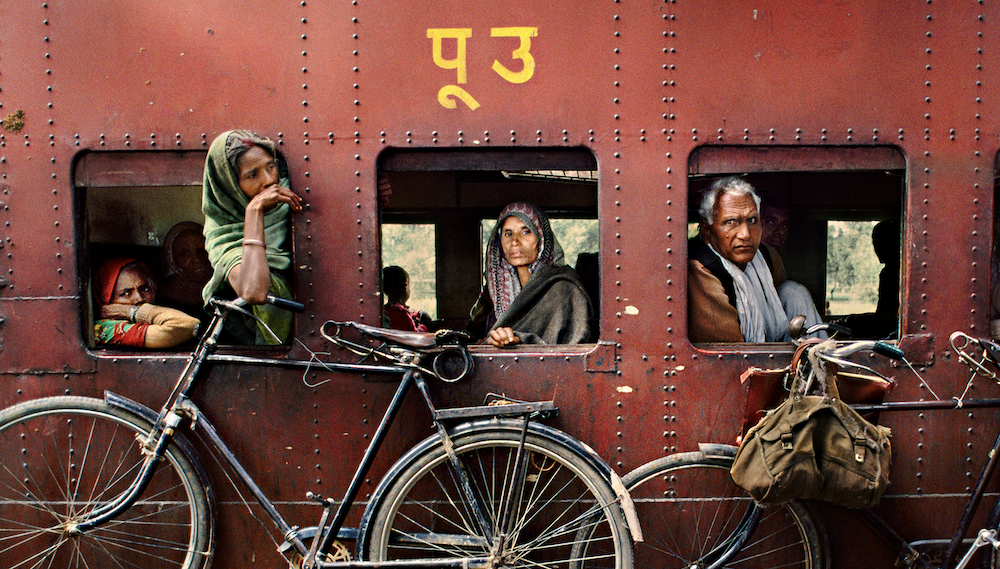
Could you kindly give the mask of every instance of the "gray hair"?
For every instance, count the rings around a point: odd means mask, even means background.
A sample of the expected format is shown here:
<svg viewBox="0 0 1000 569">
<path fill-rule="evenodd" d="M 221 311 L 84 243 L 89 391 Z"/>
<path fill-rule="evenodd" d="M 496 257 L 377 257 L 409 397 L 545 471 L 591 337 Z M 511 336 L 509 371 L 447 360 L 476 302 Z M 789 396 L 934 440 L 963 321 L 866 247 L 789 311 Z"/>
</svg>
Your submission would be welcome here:
<svg viewBox="0 0 1000 569">
<path fill-rule="evenodd" d="M 742 196 L 749 195 L 754 201 L 756 208 L 760 211 L 760 198 L 750 184 L 742 178 L 737 176 L 729 176 L 715 181 L 708 189 L 704 191 L 698 212 L 701 220 L 708 225 L 713 224 L 717 204 L 720 193 L 736 196 Z"/>
</svg>

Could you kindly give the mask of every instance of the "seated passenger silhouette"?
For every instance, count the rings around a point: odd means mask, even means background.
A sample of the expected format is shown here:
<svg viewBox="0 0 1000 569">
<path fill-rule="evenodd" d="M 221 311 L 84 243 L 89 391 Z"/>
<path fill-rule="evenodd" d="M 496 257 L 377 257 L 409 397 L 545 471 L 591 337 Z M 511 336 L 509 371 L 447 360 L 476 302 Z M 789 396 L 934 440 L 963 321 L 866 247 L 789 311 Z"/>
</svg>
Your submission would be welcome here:
<svg viewBox="0 0 1000 569">
<path fill-rule="evenodd" d="M 428 314 L 422 311 L 411 310 L 406 304 L 410 296 L 410 282 L 408 273 L 401 267 L 393 265 L 385 267 L 382 272 L 383 280 L 383 292 L 386 297 L 386 303 L 383 308 L 383 326 L 400 330 L 425 332 L 429 331 L 431 320 Z"/>
<path fill-rule="evenodd" d="M 164 304 L 179 308 L 193 314 L 203 312 L 202 290 L 211 279 L 213 270 L 206 251 L 202 225 L 188 220 L 174 225 L 168 232 L 164 241 L 164 250 L 167 272 L 159 287 L 158 296 Z"/>
<path fill-rule="evenodd" d="M 762 231 L 761 243 L 772 247 L 778 254 L 782 252 L 788 237 L 789 222 L 791 214 L 787 201 L 763 189 L 759 194 L 761 201 L 760 207 Z M 775 286 L 786 314 L 790 319 L 797 315 L 805 316 L 805 329 L 822 322 L 822 318 L 816 306 L 811 293 L 805 286 L 794 280 L 786 279 Z M 826 331 L 815 332 L 814 336 L 825 339 L 827 335 Z"/>
<path fill-rule="evenodd" d="M 898 332 L 899 312 L 900 243 L 901 233 L 901 226 L 898 220 L 885 220 L 876 224 L 872 231 L 872 242 L 875 253 L 879 261 L 885 265 L 879 273 L 878 300 L 875 312 L 846 316 L 841 323 L 850 328 L 855 338 L 872 338 L 879 339 L 891 337 Z"/>
</svg>

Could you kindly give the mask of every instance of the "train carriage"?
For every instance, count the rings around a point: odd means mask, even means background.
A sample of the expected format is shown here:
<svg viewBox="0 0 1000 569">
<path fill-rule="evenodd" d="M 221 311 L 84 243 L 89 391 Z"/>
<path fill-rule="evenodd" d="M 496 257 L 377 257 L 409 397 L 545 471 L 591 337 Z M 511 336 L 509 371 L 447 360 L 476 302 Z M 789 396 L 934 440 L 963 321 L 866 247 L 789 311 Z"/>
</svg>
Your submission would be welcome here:
<svg viewBox="0 0 1000 569">
<path fill-rule="evenodd" d="M 588 443 L 621 475 L 659 457 L 697 449 L 700 442 L 734 443 L 742 425 L 746 392 L 739 375 L 749 367 L 781 368 L 792 354 L 792 344 L 693 344 L 688 337 L 687 241 L 699 190 L 721 175 L 742 175 L 786 201 L 793 215 L 783 263 L 830 318 L 841 317 L 828 237 L 842 223 L 900 222 L 897 341 L 929 385 L 945 398 L 961 394 L 968 379 L 947 343 L 954 330 L 985 338 L 990 334 L 1000 118 L 994 110 L 998 85 L 997 5 L 988 1 L 903 0 L 826 2 L 645 0 L 463 2 L 456 0 L 166 2 L 8 1 L 0 19 L 0 285 L 0 407 L 54 393 L 99 396 L 107 389 L 150 404 L 165 397 L 184 364 L 184 350 L 113 349 L 95 344 L 92 279 L 98 260 L 123 251 L 163 268 L 163 242 L 172 225 L 204 221 L 200 205 L 204 158 L 214 137 L 231 128 L 250 128 L 278 142 L 306 208 L 293 216 L 292 293 L 307 309 L 294 319 L 294 344 L 276 348 L 226 347 L 227 353 L 298 360 L 331 350 L 317 330 L 327 319 L 382 322 L 381 268 L 394 258 L 390 236 L 420 230 L 433 258 L 424 272 L 435 317 L 448 327 L 462 328 L 482 286 L 482 229 L 511 201 L 528 200 L 591 236 L 567 260 L 588 276 L 598 335 L 588 344 L 473 348 L 477 374 L 464 382 L 432 387 L 448 405 L 478 405 L 489 392 L 523 400 L 554 399 L 561 409 L 555 425 Z M 356 463 L 394 389 L 393 378 L 258 367 L 234 362 L 216 364 L 199 397 L 225 438 L 280 507 L 310 517 L 316 509 L 304 492 L 337 496 L 352 475 L 340 465 Z M 881 422 L 893 429 L 893 483 L 877 512 L 909 539 L 941 537 L 954 526 L 999 422 L 989 409 L 956 412 L 882 413 Z M 221 503 L 215 566 L 276 565 L 271 543 L 214 464 L 209 466 Z M 884 545 L 850 511 L 818 506 L 824 513 L 834 567 L 891 566 L 898 552 Z M 430 431 L 423 410 L 411 405 L 400 420 L 420 428 L 390 439 L 362 493 L 371 492 L 393 459 Z M 876 361 L 876 368 L 899 379 L 889 400 L 927 399 L 929 391 L 904 369 Z M 973 394 L 995 398 L 1000 387 L 977 381 Z M 669 523 L 644 526 L 645 533 L 670 532 Z M 381 177 L 392 184 L 391 199 L 378 192 Z"/>
</svg>

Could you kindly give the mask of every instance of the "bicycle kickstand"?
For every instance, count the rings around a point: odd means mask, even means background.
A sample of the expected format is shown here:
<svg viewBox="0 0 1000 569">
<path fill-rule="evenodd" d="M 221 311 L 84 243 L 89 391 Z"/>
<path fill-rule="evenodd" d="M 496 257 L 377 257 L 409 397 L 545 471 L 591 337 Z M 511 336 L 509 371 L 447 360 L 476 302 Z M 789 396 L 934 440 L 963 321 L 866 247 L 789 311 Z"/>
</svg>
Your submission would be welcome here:
<svg viewBox="0 0 1000 569">
<path fill-rule="evenodd" d="M 967 553 L 963 557 L 956 567 L 956 569 L 964 569 L 978 549 L 986 545 L 990 545 L 996 550 L 1000 550 L 1000 540 L 996 536 L 996 530 L 992 530 L 982 529 Z"/>
</svg>

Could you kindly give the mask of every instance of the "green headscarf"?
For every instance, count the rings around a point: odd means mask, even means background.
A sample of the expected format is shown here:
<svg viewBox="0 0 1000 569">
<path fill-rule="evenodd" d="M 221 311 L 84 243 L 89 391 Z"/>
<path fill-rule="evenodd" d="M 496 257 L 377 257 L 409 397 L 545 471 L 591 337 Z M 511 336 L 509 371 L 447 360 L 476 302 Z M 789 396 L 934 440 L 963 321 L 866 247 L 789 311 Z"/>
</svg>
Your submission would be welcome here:
<svg viewBox="0 0 1000 569">
<path fill-rule="evenodd" d="M 207 304 L 209 299 L 228 283 L 228 274 L 235 265 L 241 263 L 245 213 L 250 200 L 240 189 L 236 161 L 251 146 L 260 146 L 277 158 L 281 176 L 280 185 L 290 188 L 285 160 L 272 141 L 248 130 L 232 130 L 221 134 L 213 141 L 207 156 L 204 173 L 202 210 L 206 217 L 204 231 L 209 259 L 213 267 L 213 276 L 203 290 L 203 301 Z M 290 287 L 278 273 L 291 267 L 291 254 L 285 245 L 289 234 L 290 206 L 280 203 L 264 216 L 266 253 L 271 275 L 271 294 L 285 298 L 291 298 Z M 291 332 L 292 315 L 286 311 L 266 304 L 253 306 L 254 313 L 268 324 L 283 342 L 287 342 Z M 247 343 L 277 343 L 268 334 L 257 327 L 244 326 L 242 331 L 232 326 L 231 331 Z"/>
</svg>

